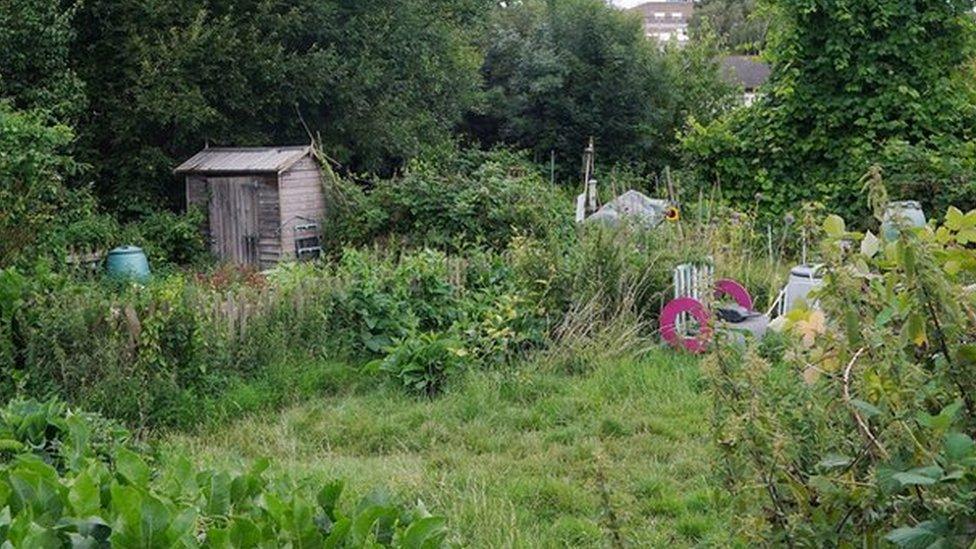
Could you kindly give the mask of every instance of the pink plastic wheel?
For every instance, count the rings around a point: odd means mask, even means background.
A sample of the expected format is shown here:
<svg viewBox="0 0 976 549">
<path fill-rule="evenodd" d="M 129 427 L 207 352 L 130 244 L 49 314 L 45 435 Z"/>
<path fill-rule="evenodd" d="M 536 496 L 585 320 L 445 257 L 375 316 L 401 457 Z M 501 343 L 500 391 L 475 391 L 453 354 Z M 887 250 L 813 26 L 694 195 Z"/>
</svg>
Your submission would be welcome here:
<svg viewBox="0 0 976 549">
<path fill-rule="evenodd" d="M 720 299 L 723 295 L 731 298 L 740 306 L 749 311 L 753 311 L 753 301 L 746 288 L 736 281 L 731 279 L 722 279 L 715 283 L 715 297 Z"/>
<path fill-rule="evenodd" d="M 672 300 L 662 310 L 660 317 L 660 322 L 662 337 L 673 346 L 685 349 L 696 354 L 703 352 L 711 337 L 711 329 L 710 316 L 701 302 L 692 298 L 685 297 Z M 696 337 L 687 337 L 677 332 L 675 325 L 678 318 L 683 313 L 687 313 L 697 321 L 700 330 Z"/>
</svg>

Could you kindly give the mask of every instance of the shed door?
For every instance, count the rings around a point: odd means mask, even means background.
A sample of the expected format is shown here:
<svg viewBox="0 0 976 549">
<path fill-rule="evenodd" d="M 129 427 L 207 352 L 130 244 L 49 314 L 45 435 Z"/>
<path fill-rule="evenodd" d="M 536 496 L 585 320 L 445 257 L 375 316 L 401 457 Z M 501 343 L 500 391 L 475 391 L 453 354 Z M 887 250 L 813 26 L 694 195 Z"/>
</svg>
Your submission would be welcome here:
<svg viewBox="0 0 976 549">
<path fill-rule="evenodd" d="M 222 260 L 236 264 L 258 266 L 258 188 L 260 184 L 256 177 L 217 177 L 208 179 L 210 190 L 209 209 L 213 252 Z"/>
</svg>

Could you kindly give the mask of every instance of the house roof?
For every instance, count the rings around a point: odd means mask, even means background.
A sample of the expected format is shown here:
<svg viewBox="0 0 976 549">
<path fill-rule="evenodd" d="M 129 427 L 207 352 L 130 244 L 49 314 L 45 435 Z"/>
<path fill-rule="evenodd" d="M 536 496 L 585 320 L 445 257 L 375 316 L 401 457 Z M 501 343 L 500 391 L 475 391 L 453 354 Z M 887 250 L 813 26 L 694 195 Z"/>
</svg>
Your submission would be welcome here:
<svg viewBox="0 0 976 549">
<path fill-rule="evenodd" d="M 297 162 L 311 153 L 311 145 L 302 146 L 230 148 L 205 148 L 183 163 L 173 171 L 177 174 L 219 173 L 230 174 L 280 173 L 288 169 Z"/>
<path fill-rule="evenodd" d="M 649 1 L 630 8 L 630 11 L 636 12 L 641 14 L 646 18 L 652 18 L 654 13 L 670 13 L 677 12 L 682 14 L 685 19 L 690 18 L 695 8 L 694 2 L 662 1 Z"/>
<path fill-rule="evenodd" d="M 770 75 L 771 70 L 768 64 L 758 60 L 757 58 L 748 56 L 726 56 L 721 61 L 721 77 L 730 83 L 741 85 L 748 91 L 757 89 L 767 81 Z"/>
</svg>

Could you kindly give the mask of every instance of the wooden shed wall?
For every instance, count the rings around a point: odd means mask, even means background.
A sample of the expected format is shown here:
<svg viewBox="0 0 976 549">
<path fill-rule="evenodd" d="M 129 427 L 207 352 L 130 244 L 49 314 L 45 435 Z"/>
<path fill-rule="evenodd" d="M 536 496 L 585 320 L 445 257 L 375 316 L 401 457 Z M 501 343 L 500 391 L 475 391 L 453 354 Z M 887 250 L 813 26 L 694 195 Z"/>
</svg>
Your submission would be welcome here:
<svg viewBox="0 0 976 549">
<path fill-rule="evenodd" d="M 265 269 L 274 266 L 282 257 L 282 245 L 279 230 L 281 221 L 278 179 L 274 176 L 256 176 L 243 176 L 234 178 L 240 185 L 257 184 L 258 238 L 258 268 Z M 212 193 L 208 178 L 201 175 L 188 175 L 186 179 L 186 192 L 187 208 L 198 207 L 205 213 L 206 221 L 201 229 L 205 239 L 210 245 L 211 249 L 216 252 L 218 248 L 213 241 L 212 225 L 216 220 L 210 219 Z"/>
<path fill-rule="evenodd" d="M 281 220 L 281 238 L 282 256 L 294 259 L 295 249 L 295 226 L 305 224 L 312 220 L 318 224 L 321 232 L 326 207 L 320 169 L 312 157 L 306 157 L 281 174 L 279 179 Z"/>
<path fill-rule="evenodd" d="M 279 184 L 276 177 L 271 176 L 259 177 L 261 184 L 258 191 L 259 239 L 259 265 L 261 269 L 271 268 L 282 258 L 282 245 L 279 228 L 281 222 L 280 210 Z"/>
</svg>

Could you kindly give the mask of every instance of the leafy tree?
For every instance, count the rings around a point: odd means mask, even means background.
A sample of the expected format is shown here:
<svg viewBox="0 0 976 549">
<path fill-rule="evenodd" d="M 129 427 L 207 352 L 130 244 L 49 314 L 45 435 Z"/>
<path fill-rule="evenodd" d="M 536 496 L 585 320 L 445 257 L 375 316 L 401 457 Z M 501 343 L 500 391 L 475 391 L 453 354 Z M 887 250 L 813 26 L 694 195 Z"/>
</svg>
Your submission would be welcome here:
<svg viewBox="0 0 976 549">
<path fill-rule="evenodd" d="M 704 32 L 714 31 L 718 36 L 721 46 L 733 52 L 747 54 L 758 54 L 764 47 L 769 20 L 763 13 L 757 13 L 756 0 L 702 0 L 696 7 L 689 24 L 693 36 L 699 36 Z"/>
<path fill-rule="evenodd" d="M 669 92 L 664 59 L 644 37 L 638 20 L 597 0 L 572 0 L 548 2 L 530 0 L 500 8 L 492 19 L 486 38 L 486 59 L 482 71 L 486 82 L 487 96 L 484 108 L 469 119 L 470 132 L 485 144 L 506 143 L 533 150 L 538 160 L 548 159 L 550 150 L 556 150 L 562 165 L 571 167 L 569 173 L 575 173 L 578 157 L 589 136 L 595 136 L 602 157 L 615 161 L 652 160 L 662 155 L 669 138 L 667 127 L 670 118 L 664 110 Z"/>
<path fill-rule="evenodd" d="M 58 121 L 72 123 L 85 107 L 84 86 L 69 64 L 69 53 L 74 35 L 71 23 L 76 8 L 59 0 L 0 0 L 0 98 L 7 97 L 17 109 L 41 109 Z"/>
<path fill-rule="evenodd" d="M 78 130 L 87 159 L 98 166 L 96 179 L 100 193 L 116 210 L 142 212 L 158 207 L 160 196 L 180 197 L 170 173 L 175 164 L 207 142 L 224 145 L 248 145 L 308 142 L 308 130 L 320 136 L 332 155 L 351 169 L 390 172 L 425 147 L 445 141 L 478 93 L 480 56 L 467 29 L 491 4 L 483 0 L 425 2 L 420 0 L 346 2 L 338 0 L 249 0 L 242 2 L 191 0 L 156 2 L 94 0 L 83 5 L 77 17 L 78 39 L 75 61 L 91 92 L 93 108 Z"/>
<path fill-rule="evenodd" d="M 858 214 L 864 210 L 858 180 L 871 164 L 881 161 L 895 180 L 905 165 L 899 159 L 973 153 L 962 145 L 971 140 L 976 122 L 975 91 L 973 84 L 974 25 L 971 0 L 928 2 L 885 0 L 852 3 L 842 0 L 823 0 L 814 5 L 802 0 L 771 0 L 777 20 L 767 55 L 774 66 L 767 97 L 750 108 L 736 111 L 709 125 L 700 125 L 684 139 L 689 161 L 707 181 L 720 181 L 727 195 L 741 203 L 755 202 L 767 212 L 783 212 L 806 200 L 828 201 L 845 214 Z M 912 197 L 928 197 L 938 189 L 914 187 Z M 976 177 L 971 170 L 961 180 L 970 182 Z"/>
<path fill-rule="evenodd" d="M 95 166 L 99 193 L 115 211 L 147 212 L 159 206 L 161 197 L 178 198 L 179 192 L 170 173 L 179 160 L 210 141 L 217 144 L 252 145 L 275 141 L 269 132 L 280 119 L 285 128 L 295 128 L 281 112 L 294 112 L 291 74 L 294 66 L 275 43 L 267 39 L 253 26 L 242 26 L 243 14 L 233 7 L 204 9 L 202 3 L 187 1 L 179 4 L 124 2 L 88 2 L 79 13 L 78 67 L 91 92 L 93 111 L 78 129 L 85 159 Z M 311 60 L 306 66 L 309 75 L 317 75 L 321 70 Z M 241 5 L 240 10 L 253 10 L 257 6 Z"/>
<path fill-rule="evenodd" d="M 0 101 L 0 188 L 0 267 L 8 266 L 22 257 L 41 241 L 41 235 L 49 231 L 55 222 L 58 209 L 65 198 L 64 178 L 74 167 L 74 162 L 62 152 L 71 140 L 71 132 L 65 126 L 49 126 L 40 112 L 17 112 L 7 103 Z"/>
<path fill-rule="evenodd" d="M 473 41 L 471 31 L 491 4 L 482 0 L 447 1 L 401 0 L 367 0 L 352 2 L 301 0 L 302 8 L 285 28 L 290 36 L 297 37 L 297 44 L 286 43 L 286 48 L 304 52 L 309 45 L 322 44 L 334 60 L 320 80 L 308 86 L 315 94 L 304 102 L 311 126 L 321 132 L 323 143 L 340 160 L 358 169 L 388 173 L 429 146 L 447 143 L 463 115 L 477 100 L 480 89 L 478 72 L 483 57 Z"/>
<path fill-rule="evenodd" d="M 721 45 L 719 37 L 705 28 L 702 33 L 694 40 L 683 46 L 669 46 L 665 51 L 666 68 L 672 93 L 668 94 L 669 100 L 666 110 L 671 116 L 669 123 L 671 128 L 682 130 L 690 120 L 700 124 L 709 123 L 737 106 L 741 92 L 735 85 L 729 83 L 721 74 Z M 679 149 L 681 144 L 674 140 L 673 149 Z M 681 154 L 676 152 L 674 156 Z"/>
</svg>

